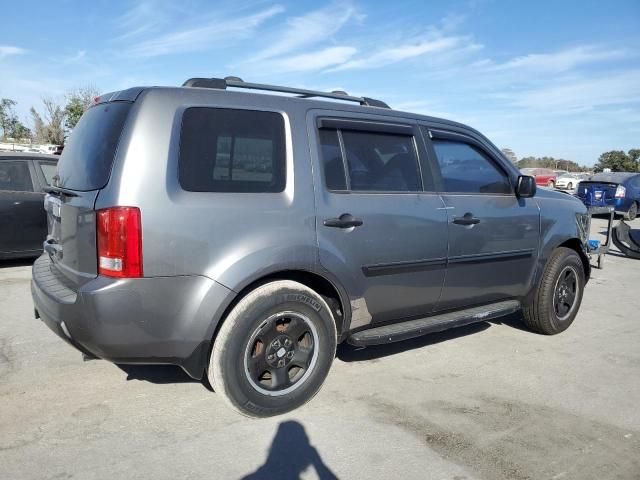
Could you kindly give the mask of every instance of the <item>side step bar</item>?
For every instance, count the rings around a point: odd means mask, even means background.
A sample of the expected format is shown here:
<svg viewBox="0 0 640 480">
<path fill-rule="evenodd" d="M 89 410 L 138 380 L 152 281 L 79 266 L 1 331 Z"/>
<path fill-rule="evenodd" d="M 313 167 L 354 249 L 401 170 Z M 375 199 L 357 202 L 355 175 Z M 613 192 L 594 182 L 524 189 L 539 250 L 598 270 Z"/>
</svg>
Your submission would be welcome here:
<svg viewBox="0 0 640 480">
<path fill-rule="evenodd" d="M 354 333 L 348 337 L 347 342 L 355 346 L 365 346 L 376 345 L 400 341 L 473 323 L 494 319 L 520 310 L 521 306 L 519 301 L 509 300 L 453 312 L 445 313 L 428 317 L 372 328 Z"/>
</svg>

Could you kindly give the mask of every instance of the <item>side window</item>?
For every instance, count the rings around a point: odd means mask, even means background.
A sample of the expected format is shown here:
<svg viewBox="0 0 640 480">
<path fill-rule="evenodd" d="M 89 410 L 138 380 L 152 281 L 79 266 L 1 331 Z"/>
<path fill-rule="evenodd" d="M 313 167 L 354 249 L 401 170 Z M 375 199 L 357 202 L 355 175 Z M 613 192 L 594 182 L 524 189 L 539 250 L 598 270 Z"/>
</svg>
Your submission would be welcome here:
<svg viewBox="0 0 640 480">
<path fill-rule="evenodd" d="M 56 174 L 57 164 L 53 162 L 46 162 L 38 161 L 37 164 L 41 170 L 44 176 L 47 185 L 53 185 L 53 178 Z"/>
<path fill-rule="evenodd" d="M 347 185 L 343 161 L 340 149 L 337 130 L 321 129 L 319 132 L 322 164 L 326 188 L 330 190 L 347 190 Z"/>
<path fill-rule="evenodd" d="M 286 176 L 286 160 L 284 120 L 280 113 L 270 112 L 200 107 L 186 109 L 182 120 L 179 161 L 179 182 L 186 191 L 209 192 L 282 192 L 285 186 Z"/>
<path fill-rule="evenodd" d="M 442 140 L 436 139 L 432 141 L 441 171 L 446 192 L 469 193 L 507 194 L 513 192 L 508 178 L 483 152 L 471 145 L 460 141 Z"/>
<path fill-rule="evenodd" d="M 417 156 L 412 136 L 395 134 L 344 130 L 328 130 L 320 129 L 320 137 L 324 175 L 327 189 L 335 190 L 398 192 L 413 192 L 422 190 Z M 341 134 L 349 174 L 345 176 L 343 159 L 340 151 L 338 138 Z"/>
<path fill-rule="evenodd" d="M 12 191 L 33 192 L 33 185 L 32 183 L 28 165 L 26 161 L 0 161 L 0 191 Z"/>
</svg>

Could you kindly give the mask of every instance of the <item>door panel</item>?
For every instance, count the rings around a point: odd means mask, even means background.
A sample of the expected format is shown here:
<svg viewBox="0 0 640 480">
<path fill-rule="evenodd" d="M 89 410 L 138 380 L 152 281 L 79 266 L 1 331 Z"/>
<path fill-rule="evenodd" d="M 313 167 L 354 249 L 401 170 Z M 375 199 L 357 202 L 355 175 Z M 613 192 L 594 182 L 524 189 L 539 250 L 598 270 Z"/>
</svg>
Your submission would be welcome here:
<svg viewBox="0 0 640 480">
<path fill-rule="evenodd" d="M 497 158 L 477 140 L 459 133 L 433 132 L 429 133 L 428 147 L 440 172 L 442 181 L 442 199 L 446 207 L 449 229 L 449 246 L 446 278 L 438 310 L 451 309 L 519 297 L 525 294 L 535 272 L 540 229 L 538 207 L 534 199 L 518 199 L 515 194 L 510 176 Z"/>
<path fill-rule="evenodd" d="M 533 199 L 518 199 L 513 195 L 456 195 L 442 194 L 443 200 L 448 208 L 450 245 L 446 281 L 438 309 L 447 309 L 465 305 L 479 304 L 523 295 L 531 281 L 537 256 L 539 233 L 539 210 Z M 470 212 L 480 223 L 469 225 L 462 225 L 453 222 Z"/>
<path fill-rule="evenodd" d="M 422 191 L 422 184 L 430 185 L 432 180 L 423 178 L 421 161 L 425 155 L 424 144 L 415 142 L 414 127 L 384 131 L 388 123 L 366 132 L 351 124 L 343 136 L 339 127 L 317 129 L 316 117 L 310 116 L 308 124 L 312 158 L 315 167 L 316 223 L 320 264 L 337 277 L 350 295 L 352 313 L 351 330 L 372 324 L 423 315 L 433 311 L 439 299 L 445 275 L 447 248 L 447 215 L 439 195 Z M 345 223 L 341 229 L 338 225 L 346 220 L 353 223 Z M 369 128 L 373 120 L 367 119 Z"/>
<path fill-rule="evenodd" d="M 446 214 L 438 195 L 404 194 L 391 195 L 379 194 L 339 194 L 320 191 L 317 213 L 317 231 L 320 254 L 320 261 L 324 268 L 340 276 L 358 309 L 366 308 L 374 323 L 428 313 L 433 310 L 439 298 L 444 278 L 447 245 Z M 339 217 L 343 213 L 349 213 L 363 222 L 361 226 L 344 229 L 327 227 L 323 223 L 324 218 Z"/>
</svg>

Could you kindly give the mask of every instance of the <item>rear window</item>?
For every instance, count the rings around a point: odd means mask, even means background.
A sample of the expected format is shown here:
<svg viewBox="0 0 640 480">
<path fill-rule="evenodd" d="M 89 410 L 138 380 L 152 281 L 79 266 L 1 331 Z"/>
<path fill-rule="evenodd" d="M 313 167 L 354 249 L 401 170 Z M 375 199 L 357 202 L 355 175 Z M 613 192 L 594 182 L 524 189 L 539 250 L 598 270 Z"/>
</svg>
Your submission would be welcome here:
<svg viewBox="0 0 640 480">
<path fill-rule="evenodd" d="M 86 191 L 99 189 L 105 186 L 108 182 L 120 136 L 132 104 L 128 102 L 114 102 L 94 106 L 85 112 L 69 138 L 58 163 L 59 186 L 74 190 Z"/>
<path fill-rule="evenodd" d="M 237 192 L 241 193 L 280 192 L 284 191 L 286 176 L 286 158 L 284 120 L 281 114 L 271 112 L 201 107 L 187 108 L 183 116 L 181 132 L 179 164 L 179 178 L 182 188 L 188 191 L 205 192 Z"/>
</svg>

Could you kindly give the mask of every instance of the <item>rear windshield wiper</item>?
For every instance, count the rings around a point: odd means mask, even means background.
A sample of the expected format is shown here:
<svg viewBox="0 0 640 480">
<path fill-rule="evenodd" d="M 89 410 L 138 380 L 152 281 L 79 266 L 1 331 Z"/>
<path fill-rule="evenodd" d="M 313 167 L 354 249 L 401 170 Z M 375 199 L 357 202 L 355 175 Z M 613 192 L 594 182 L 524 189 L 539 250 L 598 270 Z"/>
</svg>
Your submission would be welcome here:
<svg viewBox="0 0 640 480">
<path fill-rule="evenodd" d="M 63 194 L 70 197 L 76 197 L 79 195 L 78 194 L 70 190 L 60 187 L 52 186 L 48 186 L 43 189 L 46 193 L 55 194 L 60 195 L 58 194 Z"/>
</svg>

